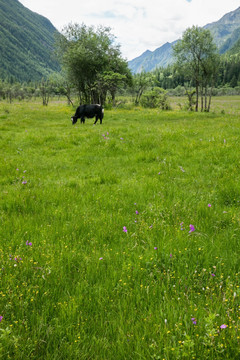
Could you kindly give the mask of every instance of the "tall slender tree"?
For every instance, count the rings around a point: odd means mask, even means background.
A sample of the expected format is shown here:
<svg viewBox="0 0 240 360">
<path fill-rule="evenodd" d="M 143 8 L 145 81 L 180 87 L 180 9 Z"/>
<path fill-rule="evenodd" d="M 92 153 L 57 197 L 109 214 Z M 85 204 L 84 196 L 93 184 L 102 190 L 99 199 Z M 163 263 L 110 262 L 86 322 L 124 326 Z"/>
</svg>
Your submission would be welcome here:
<svg viewBox="0 0 240 360">
<path fill-rule="evenodd" d="M 217 48 L 213 41 L 210 31 L 194 25 L 192 28 L 188 28 L 183 34 L 182 40 L 179 40 L 173 49 L 176 60 L 176 67 L 181 74 L 184 74 L 185 79 L 190 81 L 195 86 L 196 94 L 196 98 L 195 111 L 198 111 L 199 107 L 199 98 L 201 95 L 201 110 L 210 111 L 211 95 L 211 89 L 208 94 L 208 86 L 212 89 L 216 75 L 219 61 L 219 57 L 217 53 Z M 207 96 L 209 96 L 209 100 L 207 104 Z"/>
</svg>

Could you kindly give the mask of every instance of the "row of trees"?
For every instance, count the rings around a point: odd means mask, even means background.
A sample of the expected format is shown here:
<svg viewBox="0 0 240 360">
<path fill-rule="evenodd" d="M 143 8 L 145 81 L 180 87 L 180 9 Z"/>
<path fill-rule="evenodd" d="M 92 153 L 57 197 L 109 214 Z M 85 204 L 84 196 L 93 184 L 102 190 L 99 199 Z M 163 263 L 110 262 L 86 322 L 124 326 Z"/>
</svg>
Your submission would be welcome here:
<svg viewBox="0 0 240 360">
<path fill-rule="evenodd" d="M 183 34 L 182 40 L 175 45 L 174 50 L 175 62 L 173 66 L 163 69 L 157 69 L 150 73 L 142 73 L 132 76 L 126 60 L 122 58 L 119 46 L 115 44 L 115 39 L 108 28 L 98 27 L 96 31 L 93 27 L 86 27 L 85 25 L 69 24 L 56 39 L 56 51 L 58 59 L 62 66 L 62 72 L 51 75 L 48 79 L 35 84 L 17 84 L 12 81 L 8 82 L 0 82 L 0 98 L 4 98 L 10 101 L 14 98 L 22 99 L 42 96 L 43 105 L 47 105 L 51 95 L 66 96 L 69 103 L 73 104 L 73 96 L 77 95 L 79 103 L 106 103 L 106 99 L 110 97 L 112 105 L 114 105 L 117 92 L 124 92 L 132 95 L 135 105 L 140 104 L 144 106 L 157 107 L 168 109 L 169 107 L 164 89 L 175 88 L 183 88 L 188 100 L 188 109 L 198 111 L 209 111 L 214 85 L 228 83 L 233 86 L 238 85 L 240 74 L 239 56 L 233 56 L 229 58 L 219 56 L 211 35 L 209 31 L 195 26 L 186 30 Z"/>
<path fill-rule="evenodd" d="M 57 47 L 58 57 L 62 65 L 69 83 L 73 85 L 78 92 L 80 102 L 104 103 L 106 99 L 107 93 L 111 94 L 113 104 L 114 103 L 117 90 L 122 87 L 133 85 L 136 92 L 135 104 L 139 103 L 144 91 L 150 84 L 148 77 L 141 74 L 132 81 L 132 77 L 126 62 L 121 56 L 119 46 L 114 44 L 114 38 L 110 32 L 109 28 L 98 27 L 96 32 L 93 27 L 74 25 L 69 25 L 57 39 Z M 212 90 L 216 81 L 219 69 L 220 57 L 218 54 L 217 48 L 213 41 L 210 31 L 196 26 L 194 26 L 184 32 L 182 40 L 178 41 L 173 49 L 175 60 L 174 71 L 178 78 L 186 86 L 186 93 L 188 97 L 190 110 L 195 103 L 195 111 L 199 111 L 199 102 L 201 107 L 201 111 L 209 111 L 211 103 Z M 158 90 L 149 95 L 151 99 L 159 94 L 159 99 L 163 95 Z M 191 87 L 195 88 L 194 92 Z"/>
<path fill-rule="evenodd" d="M 215 84 L 215 88 L 234 88 L 240 85 L 240 54 L 228 55 L 224 54 L 219 57 L 219 62 L 218 71 L 216 75 Z M 186 80 L 184 74 L 180 74 L 177 70 L 175 66 L 169 66 L 168 67 L 155 69 L 152 73 L 155 79 L 154 81 L 155 85 L 161 87 L 165 89 L 174 89 L 179 86 L 184 86 Z"/>
</svg>

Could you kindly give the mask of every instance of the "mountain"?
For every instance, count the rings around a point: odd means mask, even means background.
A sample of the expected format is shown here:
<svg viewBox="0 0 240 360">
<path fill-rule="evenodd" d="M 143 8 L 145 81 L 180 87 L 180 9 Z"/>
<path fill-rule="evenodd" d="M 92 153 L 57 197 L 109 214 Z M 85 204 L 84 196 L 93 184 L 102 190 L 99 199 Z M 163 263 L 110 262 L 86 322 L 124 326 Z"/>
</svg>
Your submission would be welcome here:
<svg viewBox="0 0 240 360">
<path fill-rule="evenodd" d="M 203 29 L 209 29 L 212 34 L 214 40 L 219 49 L 219 53 L 221 54 L 225 53 L 231 49 L 235 48 L 235 44 L 240 40 L 240 7 L 234 11 L 230 12 L 226 14 L 219 20 L 215 22 L 206 25 Z M 134 73 L 138 73 L 142 71 L 151 71 L 158 67 L 166 67 L 173 63 L 173 55 L 172 46 L 179 40 L 173 41 L 175 42 L 165 44 L 153 51 L 148 50 L 138 57 L 128 62 L 130 70 Z"/>
<path fill-rule="evenodd" d="M 22 81 L 39 80 L 53 72 L 59 70 L 59 65 L 53 55 L 54 43 L 54 35 L 57 31 L 50 21 L 44 17 L 31 11 L 25 7 L 17 0 L 0 0 L 0 78 L 5 79 L 11 76 L 17 80 Z"/>
<path fill-rule="evenodd" d="M 210 30 L 213 36 L 215 42 L 218 47 L 221 48 L 224 44 L 227 41 L 231 38 L 233 33 L 236 29 L 240 27 L 240 7 L 234 11 L 230 12 L 226 14 L 219 20 L 210 24 L 207 24 L 207 25 L 203 27 Z"/>
</svg>

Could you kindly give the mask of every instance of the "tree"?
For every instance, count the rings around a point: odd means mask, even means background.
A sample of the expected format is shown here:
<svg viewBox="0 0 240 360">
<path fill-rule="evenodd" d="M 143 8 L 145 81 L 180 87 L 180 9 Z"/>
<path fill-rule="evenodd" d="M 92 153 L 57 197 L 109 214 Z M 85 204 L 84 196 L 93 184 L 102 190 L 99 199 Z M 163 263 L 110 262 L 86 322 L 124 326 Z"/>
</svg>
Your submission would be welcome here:
<svg viewBox="0 0 240 360">
<path fill-rule="evenodd" d="M 134 75 L 133 82 L 133 89 L 135 97 L 135 105 L 139 105 L 140 100 L 144 91 L 145 90 L 152 84 L 153 76 L 151 73 L 147 73 L 143 71 L 144 72 L 139 73 Z"/>
<path fill-rule="evenodd" d="M 145 92 L 142 96 L 140 101 L 142 106 L 146 108 L 148 107 L 151 108 L 158 108 L 158 107 L 162 110 L 170 110 L 170 107 L 167 96 L 167 92 L 163 89 L 158 87 L 154 87 L 153 89 Z"/>
<path fill-rule="evenodd" d="M 114 37 L 110 32 L 110 28 L 98 27 L 95 31 L 94 27 L 87 27 L 86 25 L 70 24 L 64 29 L 62 34 L 58 37 L 56 43 L 57 53 L 60 60 L 67 75 L 68 80 L 78 91 L 80 103 L 84 102 L 91 103 L 104 103 L 107 91 L 111 92 L 113 98 L 116 97 L 114 93 L 119 83 L 119 79 L 121 76 L 121 82 L 128 81 L 131 76 L 127 63 L 121 56 L 119 45 L 114 45 Z M 107 73 L 111 75 L 111 81 L 107 82 L 105 78 Z M 115 78 L 115 88 L 113 84 Z"/>
<path fill-rule="evenodd" d="M 210 111 L 211 95 L 211 89 L 208 94 L 208 87 L 214 88 L 213 87 L 218 68 L 219 58 L 217 52 L 217 48 L 213 41 L 210 31 L 196 26 L 191 27 L 193 28 L 188 28 L 183 34 L 182 40 L 178 41 L 173 49 L 176 60 L 176 67 L 180 74 L 184 74 L 185 79 L 188 80 L 195 85 L 196 97 L 195 111 L 198 111 L 199 103 L 199 95 L 201 95 L 201 110 Z M 209 101 L 207 104 L 207 95 L 209 95 Z"/>
</svg>

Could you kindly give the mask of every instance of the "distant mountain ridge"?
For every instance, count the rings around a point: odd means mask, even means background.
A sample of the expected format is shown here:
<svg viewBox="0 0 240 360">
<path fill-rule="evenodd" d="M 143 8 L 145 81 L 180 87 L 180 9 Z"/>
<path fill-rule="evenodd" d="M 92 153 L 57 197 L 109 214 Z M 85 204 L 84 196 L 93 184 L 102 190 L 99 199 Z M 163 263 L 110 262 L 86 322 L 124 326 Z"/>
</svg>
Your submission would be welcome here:
<svg viewBox="0 0 240 360">
<path fill-rule="evenodd" d="M 60 69 L 58 62 L 53 58 L 54 40 L 54 35 L 57 31 L 56 29 L 48 19 L 38 14 L 33 12 L 25 7 L 17 0 L 0 0 L 0 78 L 4 79 L 10 76 L 20 81 L 40 80 L 43 77 L 51 73 Z"/>
<path fill-rule="evenodd" d="M 226 52 L 235 47 L 240 39 L 240 7 L 233 11 L 226 14 L 219 20 L 215 22 L 206 25 L 202 28 L 209 29 L 213 37 L 215 42 L 219 49 L 219 53 L 222 54 Z M 128 62 L 130 70 L 134 73 L 138 73 L 144 70 L 145 72 L 151 71 L 158 67 L 166 67 L 173 63 L 173 53 L 172 48 L 178 40 L 171 43 L 166 43 L 160 47 L 153 51 L 148 50 L 138 57 Z"/>
</svg>

